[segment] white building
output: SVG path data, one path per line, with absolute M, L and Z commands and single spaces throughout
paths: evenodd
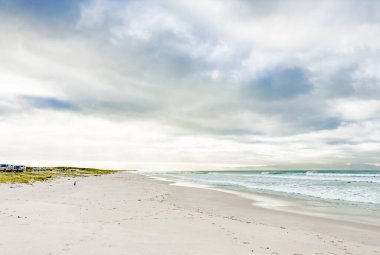
M 22 172 L 26 171 L 26 166 L 22 165 L 18 165 L 4 164 L 0 164 L 0 172 Z
M 5 172 L 12 171 L 13 169 L 13 165 L 9 164 L 0 164 L 0 171 Z
M 33 171 L 46 171 L 46 168 L 44 167 L 35 167 L 34 166 Z

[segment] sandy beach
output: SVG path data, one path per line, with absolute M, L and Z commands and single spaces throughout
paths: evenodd
M 271 210 L 251 205 L 253 201 L 238 196 L 217 191 L 197 188 L 175 186 L 134 173 L 122 172 L 115 174 L 71 179 L 63 178 L 49 182 L 36 183 L 28 185 L 0 184 L 0 255 L 29 254 L 33 255 L 84 254 L 181 254 L 216 254 L 221 255 L 242 254 L 289 254 L 293 255 L 326 254 L 380 254 L 380 227 Z

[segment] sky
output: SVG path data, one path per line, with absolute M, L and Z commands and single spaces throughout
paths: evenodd
M 0 0 L 0 160 L 7 163 L 47 166 L 68 165 L 117 169 L 162 170 L 299 169 L 380 169 L 380 1 L 366 0 L 324 0 L 320 1 L 262 0 L 206 0 L 198 1 L 176 0 Z

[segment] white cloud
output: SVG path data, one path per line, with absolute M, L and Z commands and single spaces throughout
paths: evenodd
M 4 160 L 54 164 L 64 162 L 87 165 L 110 166 L 120 168 L 160 168 L 171 169 L 238 168 L 251 165 L 308 164 L 319 162 L 334 165 L 367 163 L 378 164 L 375 154 L 379 151 L 380 86 L 379 67 L 380 46 L 379 15 L 371 10 L 378 6 L 372 1 L 323 1 L 318 3 L 294 1 L 222 1 L 210 0 L 194 3 L 187 1 L 114 1 L 94 0 L 80 3 L 80 15 L 64 33 L 45 23 L 18 21 L 13 17 L 5 15 L 6 22 L 0 24 L 0 32 L 5 35 L 0 38 L 0 120 L 0 140 L 10 146 L 0 151 Z M 296 74 L 288 72 L 286 87 L 281 87 L 281 80 L 273 85 L 273 78 L 285 70 L 297 70 Z M 40 100 L 43 104 L 28 102 L 27 96 Z
M 339 99 L 331 102 L 330 105 L 330 109 L 332 109 L 332 112 L 336 114 L 344 120 L 349 121 L 361 121 L 371 119 L 379 119 L 380 115 L 380 100 L 369 100 L 347 99 Z

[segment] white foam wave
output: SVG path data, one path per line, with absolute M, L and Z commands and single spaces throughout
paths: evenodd
M 353 173 L 330 173 L 312 172 L 306 172 L 306 175 L 309 176 L 323 176 L 340 177 L 375 177 L 380 178 L 380 174 L 375 173 L 371 174 L 367 173 L 363 174 Z
M 224 173 L 215 173 L 209 174 L 185 173 L 172 173 L 160 174 L 160 176 L 177 182 L 190 182 L 199 185 L 204 185 L 228 189 L 253 190 L 259 190 L 267 192 L 281 193 L 291 195 L 299 195 L 325 199 L 376 204 L 380 204 L 380 174 L 363 172 L 361 173 L 346 173 L 294 172 L 275 174 L 270 172 Z

